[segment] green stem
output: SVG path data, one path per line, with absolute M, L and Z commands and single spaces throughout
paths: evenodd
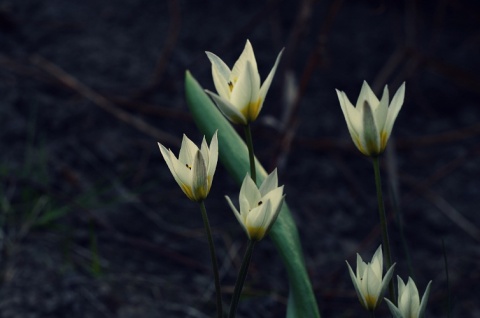
M 256 184 L 256 177 L 255 160 L 254 153 L 252 136 L 251 131 L 250 124 L 248 124 L 244 126 L 244 128 L 245 134 L 247 147 L 248 147 L 249 156 L 250 168 L 250 174 L 252 179 Z
M 442 250 L 444 258 L 444 262 L 446 275 L 447 293 L 447 317 L 450 318 L 451 316 L 451 293 L 450 289 L 448 264 L 446 251 L 444 239 L 442 237 Z
M 238 277 L 236 282 L 234 291 L 231 305 L 229 314 L 229 318 L 234 318 L 236 314 L 236 311 L 240 297 L 246 277 L 248 270 L 255 242 L 256 241 L 249 240 L 246 252 L 243 259 Z
M 382 236 L 384 256 L 385 261 L 387 270 L 392 266 L 392 262 L 390 246 L 387 225 L 385 211 L 382 189 L 379 161 L 379 157 L 373 157 L 373 162 L 378 203 L 380 221 Z M 392 278 L 389 283 L 389 288 L 390 300 L 396 305 L 396 300 L 394 288 L 394 283 Z
M 201 201 L 200 204 L 201 213 L 209 245 L 211 260 L 213 269 L 215 285 L 216 292 L 217 314 L 218 318 L 222 318 L 223 316 L 222 299 L 218 267 L 216 254 L 214 245 L 210 226 L 204 201 Z
M 409 276 L 413 279 L 415 279 L 415 274 L 413 268 L 410 254 L 407 240 L 405 235 L 404 228 L 404 224 L 403 219 L 402 212 L 395 198 L 394 199 L 394 204 L 396 216 L 396 220 L 400 234 L 400 236 L 406 259 L 409 273 Z
M 371 312 L 371 317 L 374 318 L 375 318 L 375 312 L 373 309 Z

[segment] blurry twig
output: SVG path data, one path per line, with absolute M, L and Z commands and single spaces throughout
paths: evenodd
M 108 318 L 113 317 L 112 313 L 110 311 L 107 307 L 97 296 L 92 293 L 89 289 L 83 287 L 81 288 L 80 289 L 80 295 L 81 295 L 88 301 L 89 301 L 93 308 L 94 308 L 104 317 Z
M 292 64 L 293 58 L 299 46 L 300 41 L 302 40 L 305 35 L 308 26 L 313 12 L 313 5 L 316 0 L 303 0 L 299 6 L 299 10 L 297 14 L 295 22 L 291 31 L 289 37 L 283 57 L 283 62 L 285 69 L 292 69 Z
M 282 135 L 278 152 L 274 159 L 272 166 L 280 166 L 285 163 L 293 141 L 298 123 L 298 115 L 302 99 L 306 92 L 312 76 L 317 68 L 325 59 L 328 34 L 335 18 L 341 7 L 343 0 L 337 0 L 332 3 L 329 9 L 326 20 L 321 24 L 318 33 L 315 46 L 309 55 L 302 74 L 299 87 L 293 92 L 294 96 L 285 100 L 286 104 L 286 115 L 282 121 Z M 305 0 L 300 9 L 295 26 L 291 33 L 285 56 L 285 69 L 293 68 L 291 62 L 301 37 L 304 33 L 312 14 L 314 1 Z M 290 74 L 286 71 L 285 81 L 284 85 L 288 87 L 281 90 L 287 92 L 289 88 L 287 85 L 294 86 L 293 82 L 288 76 Z
M 150 116 L 157 116 L 161 118 L 168 118 L 174 120 L 188 121 L 192 122 L 192 117 L 187 111 L 174 109 L 170 107 L 160 106 L 119 97 L 109 96 L 108 95 L 108 99 L 115 103 L 123 108 L 135 111 L 135 113 L 139 113 Z
M 167 244 L 159 244 L 148 240 L 130 236 L 122 234 L 118 231 L 113 231 L 115 232 L 111 232 L 111 237 L 123 244 L 127 244 L 135 248 L 139 248 L 159 256 L 163 260 L 167 259 L 173 261 L 178 264 L 186 266 L 202 272 L 211 272 L 210 266 L 207 266 L 201 262 L 189 257 L 183 255 L 175 251 L 167 246 Z
M 453 207 L 442 197 L 431 189 L 430 188 L 433 184 L 442 178 L 446 178 L 447 174 L 453 171 L 458 167 L 462 166 L 469 156 L 476 156 L 479 151 L 478 147 L 472 147 L 469 151 L 462 154 L 453 160 L 442 166 L 427 178 L 421 182 L 419 182 L 412 177 L 406 176 L 404 173 L 401 177 L 401 179 L 413 187 L 411 192 L 407 194 L 407 197 L 411 197 L 415 193 L 419 193 L 434 204 L 438 209 L 454 223 L 466 232 L 473 238 L 480 242 L 480 229 L 474 224 L 467 219 L 457 210 Z
M 395 148 L 402 149 L 417 149 L 421 147 L 434 146 L 439 144 L 444 145 L 448 143 L 458 142 L 467 139 L 477 137 L 480 135 L 480 124 L 476 124 L 465 128 L 452 130 L 442 133 L 411 137 L 397 138 L 395 140 Z M 330 151 L 332 149 L 357 153 L 356 149 L 352 143 L 347 139 L 323 138 L 301 138 L 297 137 L 294 139 L 296 147 L 301 147 L 313 150 Z
M 168 64 L 170 58 L 177 42 L 180 31 L 181 25 L 181 14 L 180 5 L 178 0 L 169 0 L 168 3 L 170 22 L 167 32 L 168 36 L 163 47 L 156 64 L 152 77 L 151 81 L 148 86 L 136 94 L 136 97 L 142 97 L 155 91 L 162 79 Z
M 419 52 L 413 50 L 408 53 L 415 55 L 424 62 L 427 67 L 436 72 L 448 78 L 457 84 L 478 94 L 480 93 L 480 78 L 475 74 L 449 63 L 443 61 L 438 58 L 431 56 L 423 55 Z
M 212 48 L 213 51 L 223 51 L 230 50 L 238 45 L 238 43 L 244 43 L 245 39 L 250 38 L 252 33 L 254 33 L 254 29 L 262 23 L 266 21 L 265 17 L 271 15 L 272 11 L 276 10 L 279 5 L 280 1 L 269 1 L 263 5 L 260 10 L 255 13 L 242 27 L 235 31 L 227 38 L 221 38 L 222 41 L 218 41 L 219 44 Z M 188 66 L 198 64 L 205 65 L 206 57 L 204 52 L 201 52 L 192 57 Z
M 396 141 L 396 147 L 401 148 L 415 148 L 434 145 L 439 144 L 444 144 L 448 143 L 457 142 L 468 138 L 472 138 L 480 135 L 480 124 L 476 124 L 465 128 L 452 130 L 442 133 L 421 136 L 417 136 L 410 138 L 398 138 Z
M 35 54 L 31 59 L 32 64 L 38 67 L 50 75 L 60 83 L 66 87 L 78 93 L 98 106 L 122 121 L 134 127 L 140 131 L 158 140 L 169 144 L 176 145 L 180 144 L 180 140 L 170 134 L 160 130 L 152 126 L 141 119 L 130 114 L 116 107 L 113 103 L 103 96 L 82 83 L 55 64 Z
M 420 191 L 423 196 L 429 200 L 447 217 L 455 224 L 462 229 L 469 235 L 474 239 L 480 242 L 480 229 L 473 223 L 467 219 L 456 209 L 447 202 L 443 197 L 439 195 L 435 192 L 426 188 L 424 188 Z
M 0 54 L 0 67 L 13 72 L 44 82 L 52 83 L 53 80 L 44 76 L 43 72 L 22 61 L 18 61 L 11 58 L 5 55 Z
M 407 55 L 407 52 L 405 48 L 397 48 L 386 62 L 380 71 L 379 71 L 374 80 L 372 86 L 373 91 L 377 94 L 379 94 L 386 83 L 388 79 L 400 65 L 405 59 Z

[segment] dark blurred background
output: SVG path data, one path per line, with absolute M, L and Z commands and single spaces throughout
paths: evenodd
M 395 125 L 388 150 L 382 157 L 382 171 L 396 271 L 404 280 L 413 275 L 422 295 L 428 281 L 433 280 L 428 309 L 429 317 L 480 317 L 478 283 L 480 279 L 480 107 L 480 14 L 478 1 L 454 0 L 424 1 L 354 1 L 274 0 L 262 1 L 48 0 L 1 0 L 0 7 L 0 317 L 211 317 L 215 311 L 209 256 L 198 207 L 184 198 L 157 149 L 157 140 L 177 152 L 183 132 L 198 143 L 202 138 L 186 108 L 183 84 L 185 69 L 189 69 L 203 87 L 214 90 L 209 63 L 204 51 L 213 51 L 232 67 L 248 38 L 254 47 L 262 79 L 266 77 L 282 47 L 286 49 L 259 120 L 253 126 L 257 154 L 269 171 L 278 166 L 280 182 L 286 186 L 287 199 L 300 231 L 306 263 L 323 317 L 368 317 L 359 304 L 344 262 L 355 264 L 355 252 L 369 260 L 380 243 L 372 165 L 353 147 L 334 89 L 342 89 L 355 102 L 364 79 L 378 92 L 388 83 L 391 97 L 402 82 L 406 82 L 406 99 Z M 238 317 L 284 317 L 288 292 L 285 270 L 269 238 L 256 247 Z M 247 239 L 226 203 L 223 195 L 236 197 L 239 188 L 219 166 L 207 204 L 217 246 L 225 301 L 229 301 Z M 404 222 L 405 243 L 401 238 L 396 205 Z M 383 303 L 376 317 L 390 316 Z

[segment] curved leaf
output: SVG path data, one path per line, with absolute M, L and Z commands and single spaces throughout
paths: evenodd
M 248 150 L 243 140 L 216 107 L 193 76 L 187 70 L 185 82 L 186 96 L 188 105 L 197 125 L 208 140 L 218 128 L 219 153 L 220 160 L 238 184 L 241 184 L 249 168 Z M 283 261 L 287 271 L 290 289 L 287 313 L 288 318 L 310 318 L 320 317 L 319 311 L 305 265 L 297 228 L 287 205 L 284 204 L 278 217 L 269 234 L 275 245 Z M 260 163 L 256 160 L 257 180 L 259 184 L 268 174 Z

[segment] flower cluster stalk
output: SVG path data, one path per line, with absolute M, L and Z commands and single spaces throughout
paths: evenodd
M 200 201 L 200 207 L 203 221 L 208 241 L 211 259 L 214 277 L 216 295 L 217 315 L 218 318 L 222 318 L 223 316 L 222 300 L 219 273 L 216 254 L 212 236 L 211 229 L 209 223 L 208 217 L 204 201 Z
M 382 188 L 381 177 L 380 173 L 379 160 L 379 156 L 372 157 L 373 162 L 377 194 L 379 213 L 380 221 L 382 236 L 383 245 L 385 253 L 384 252 L 385 258 L 386 268 L 390 268 L 392 266 L 392 262 L 390 246 L 387 224 L 386 219 Z M 390 280 L 389 285 L 389 293 L 391 301 L 395 301 L 395 293 L 393 280 Z
M 249 240 L 246 252 L 245 253 L 237 279 L 235 286 L 231 304 L 228 318 L 233 318 L 235 317 L 240 297 L 246 277 L 250 263 L 253 250 L 254 246 L 256 242 L 255 240 Z

